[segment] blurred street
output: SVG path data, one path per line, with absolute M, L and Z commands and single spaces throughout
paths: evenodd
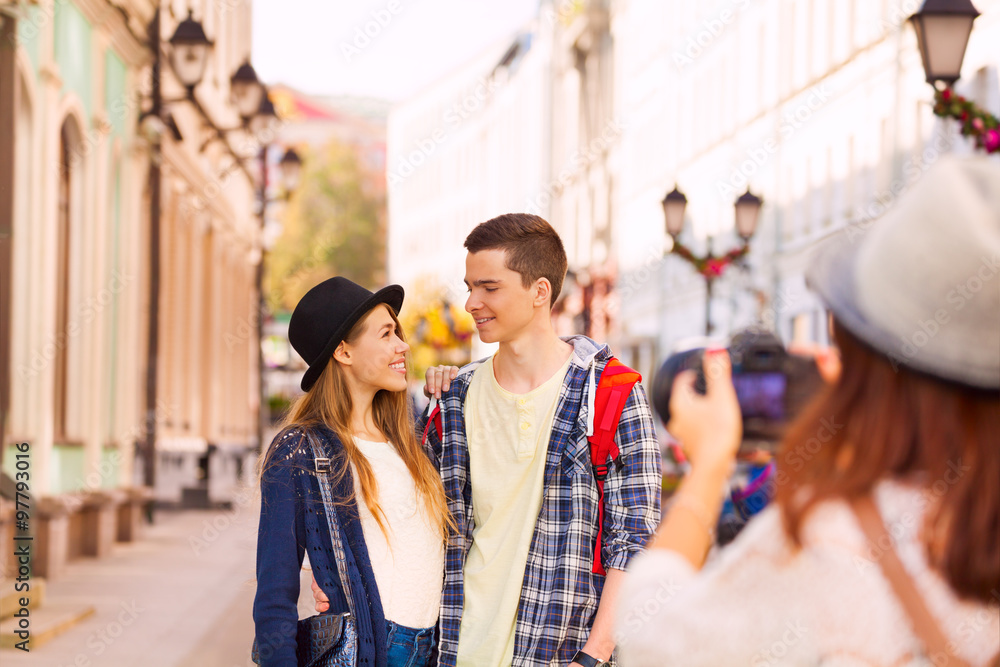
M 67 604 L 94 605 L 96 613 L 57 638 L 27 654 L 17 650 L 2 650 L 0 660 L 4 667 L 36 666 L 181 667 L 240 667 L 251 664 L 249 652 L 253 636 L 251 610 L 254 592 L 254 552 L 259 499 L 252 495 L 229 511 L 158 512 L 157 521 L 138 542 L 116 546 L 110 558 L 77 560 L 69 566 L 64 577 L 49 584 L 44 607 Z

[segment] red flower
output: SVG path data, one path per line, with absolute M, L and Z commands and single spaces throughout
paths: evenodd
M 952 90 L 949 88 L 945 88 L 941 93 L 941 97 L 945 102 L 949 102 L 952 97 Z
M 994 152 L 1000 149 L 1000 130 L 994 129 L 990 129 L 985 132 L 982 139 L 984 148 L 989 152 Z
M 714 258 L 706 261 L 704 273 L 716 277 L 720 276 L 727 265 L 729 263 L 723 259 L 716 259 Z

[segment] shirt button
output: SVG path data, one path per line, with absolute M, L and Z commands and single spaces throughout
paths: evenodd
M 526 422 L 522 422 L 521 425 L 521 429 L 525 431 L 529 430 L 530 426 L 530 424 Z
M 521 398 L 517 400 L 518 404 L 522 406 L 526 404 L 526 399 L 522 398 Z

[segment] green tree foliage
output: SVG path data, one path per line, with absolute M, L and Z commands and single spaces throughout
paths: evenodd
M 385 277 L 385 194 L 377 179 L 363 170 L 353 149 L 332 141 L 321 151 L 305 156 L 301 181 L 286 207 L 282 234 L 268 255 L 265 287 L 270 309 L 290 311 L 309 288 L 328 278 L 339 274 L 370 289 L 381 287 Z

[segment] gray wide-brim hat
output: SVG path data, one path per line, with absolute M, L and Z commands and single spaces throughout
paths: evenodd
M 879 219 L 845 228 L 820 249 L 806 274 L 807 284 L 821 295 L 837 321 L 873 349 L 889 357 L 890 362 L 957 383 L 984 389 L 1000 389 L 1000 164 L 986 157 L 960 158 L 945 155 L 930 168 Z

